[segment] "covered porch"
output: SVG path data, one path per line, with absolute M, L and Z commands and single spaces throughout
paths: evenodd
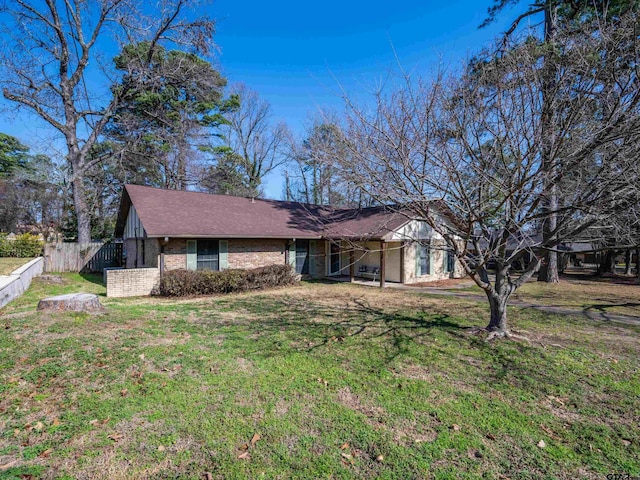
M 405 284 L 405 259 L 406 243 L 402 241 L 368 240 L 364 241 L 342 240 L 329 240 L 327 247 L 328 252 L 326 269 L 328 277 L 341 281 L 347 281 L 379 286 L 381 288 L 385 287 L 386 282 Z

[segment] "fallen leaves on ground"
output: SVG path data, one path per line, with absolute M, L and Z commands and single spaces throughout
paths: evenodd
M 17 460 L 13 460 L 13 461 L 7 463 L 3 465 L 0 465 L 0 471 L 6 470 L 11 467 L 17 463 Z
M 47 449 L 41 453 L 40 454 L 39 456 L 43 458 L 48 458 L 53 451 L 53 450 L 54 449 L 51 448 Z

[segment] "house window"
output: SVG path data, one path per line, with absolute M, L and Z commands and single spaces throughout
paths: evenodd
M 455 255 L 453 251 L 451 250 L 446 250 L 445 253 L 445 266 L 444 264 L 445 273 L 450 273 L 455 271 Z
M 219 270 L 219 244 L 218 240 L 197 240 L 197 270 Z
M 430 264 L 429 266 L 430 258 L 430 246 L 420 245 L 419 248 L 419 271 L 420 275 L 428 275 L 430 272 Z

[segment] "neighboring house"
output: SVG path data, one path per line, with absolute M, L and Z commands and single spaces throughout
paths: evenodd
M 122 197 L 115 233 L 116 237 L 123 238 L 127 269 L 141 268 L 180 269 L 247 269 L 273 264 L 291 264 L 299 274 L 317 278 L 342 275 L 372 279 L 379 282 L 417 283 L 464 275 L 452 252 L 447 251 L 442 238 L 423 221 L 413 220 L 399 212 L 383 207 L 356 209 L 335 208 L 297 203 L 153 188 L 126 184 Z

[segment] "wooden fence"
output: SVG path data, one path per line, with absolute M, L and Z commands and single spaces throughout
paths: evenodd
M 58 243 L 46 244 L 44 254 L 45 264 L 44 268 L 46 272 L 76 272 L 89 273 L 96 272 L 101 273 L 104 268 L 121 266 L 122 260 L 122 243 L 108 243 L 94 242 L 89 244 L 67 243 Z

